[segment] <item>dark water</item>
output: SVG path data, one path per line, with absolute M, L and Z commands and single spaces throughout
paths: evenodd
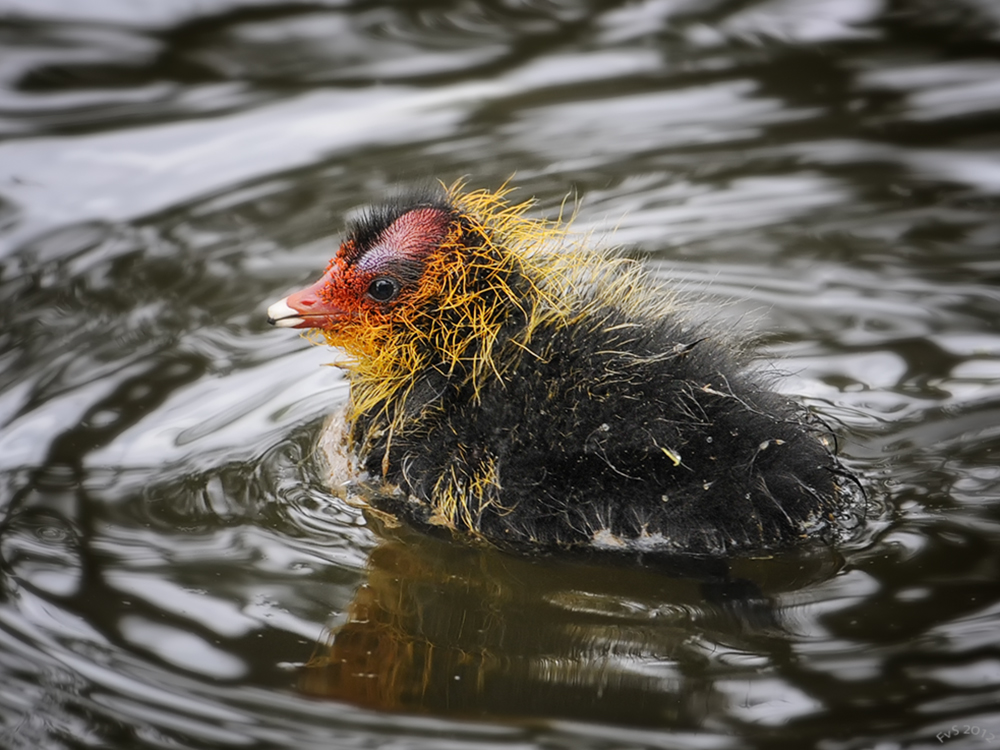
M 814 748 L 826 750 L 1000 747 L 1000 6 L 990 0 L 843 0 L 425 3 L 70 0 L 7 0 L 0 14 L 0 746 L 14 748 Z M 333 354 L 265 324 L 265 306 L 322 269 L 344 214 L 398 186 L 467 175 L 472 187 L 497 187 L 513 174 L 521 196 L 537 196 L 539 215 L 555 215 L 568 194 L 581 200 L 578 223 L 600 245 L 626 244 L 718 314 L 763 332 L 762 359 L 789 373 L 781 385 L 837 424 L 846 461 L 866 476 L 872 518 L 841 548 L 733 564 L 732 576 L 756 582 L 767 598 L 727 600 L 688 578 L 577 561 L 527 560 L 376 529 L 326 489 L 312 447 L 323 417 L 346 398 Z

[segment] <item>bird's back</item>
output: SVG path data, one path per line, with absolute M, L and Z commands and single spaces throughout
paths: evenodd
M 696 326 L 676 315 L 640 319 L 618 306 L 589 302 L 583 314 L 542 323 L 523 344 L 512 331 L 496 359 L 510 362 L 494 379 L 457 386 L 441 372 L 430 372 L 418 381 L 409 404 L 409 427 L 392 435 L 362 418 L 355 431 L 366 438 L 365 466 L 402 490 L 386 500 L 386 508 L 418 524 L 452 528 L 512 546 L 590 546 L 712 554 L 783 547 L 825 531 L 837 502 L 836 460 L 796 407 L 764 387 L 759 376 L 747 373 L 738 355 L 713 331 Z

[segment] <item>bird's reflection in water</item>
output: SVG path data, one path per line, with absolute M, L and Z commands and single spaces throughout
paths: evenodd
M 716 564 L 646 559 L 642 565 L 609 564 L 605 561 L 519 557 L 490 549 L 469 548 L 399 528 L 382 531 L 383 541 L 371 555 L 368 579 L 357 591 L 344 624 L 332 631 L 300 674 L 300 690 L 309 695 L 345 701 L 373 709 L 459 716 L 558 717 L 641 725 L 700 726 L 705 715 L 717 713 L 727 698 L 716 690 L 713 676 L 721 658 L 758 654 L 781 661 L 788 644 L 771 597 L 834 575 L 840 560 L 828 549 L 776 558 Z

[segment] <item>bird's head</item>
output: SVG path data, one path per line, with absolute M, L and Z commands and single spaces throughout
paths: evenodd
M 373 329 L 380 329 L 396 320 L 404 320 L 428 295 L 427 271 L 456 242 L 456 214 L 449 206 L 417 203 L 382 208 L 366 214 L 350 231 L 318 281 L 270 306 L 268 310 L 269 322 L 279 327 L 302 329 L 320 329 L 331 343 L 363 356 L 366 352 L 357 350 Z
M 504 191 L 460 193 L 455 186 L 437 197 L 405 200 L 366 213 L 351 228 L 320 280 L 268 307 L 269 321 L 276 326 L 316 331 L 328 344 L 342 348 L 352 359 L 348 364 L 356 385 L 367 385 L 373 400 L 386 400 L 427 368 L 474 382 L 485 374 L 503 369 L 493 356 L 502 331 L 520 320 L 525 337 L 530 336 L 531 321 L 538 304 L 546 264 L 538 262 L 535 250 L 563 230 L 552 224 L 523 217 L 530 204 L 508 205 Z

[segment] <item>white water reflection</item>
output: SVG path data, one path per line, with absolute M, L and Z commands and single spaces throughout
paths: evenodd
M 10 190 L 22 213 L 17 232 L 8 235 L 4 244 L 8 251 L 30 236 L 63 224 L 85 222 L 96 217 L 124 222 L 275 172 L 314 162 L 324 155 L 377 145 L 389 145 L 438 135 L 463 115 L 459 107 L 445 107 L 442 95 L 378 90 L 362 92 L 315 92 L 293 100 L 211 120 L 147 127 L 124 132 L 80 137 L 55 137 L 0 144 L 0 182 L 15 186 Z
M 761 129 L 769 125 L 809 118 L 817 113 L 813 110 L 791 108 L 776 99 L 756 95 L 757 85 L 748 80 L 737 80 L 718 84 L 608 98 L 597 108 L 587 101 L 547 105 L 522 111 L 513 124 L 503 129 L 504 135 L 512 139 L 517 147 L 526 151 L 537 151 L 562 160 L 563 168 L 588 168 L 628 154 L 634 156 L 650 151 L 753 139 L 760 135 Z M 616 134 L 608 139 L 609 127 Z

